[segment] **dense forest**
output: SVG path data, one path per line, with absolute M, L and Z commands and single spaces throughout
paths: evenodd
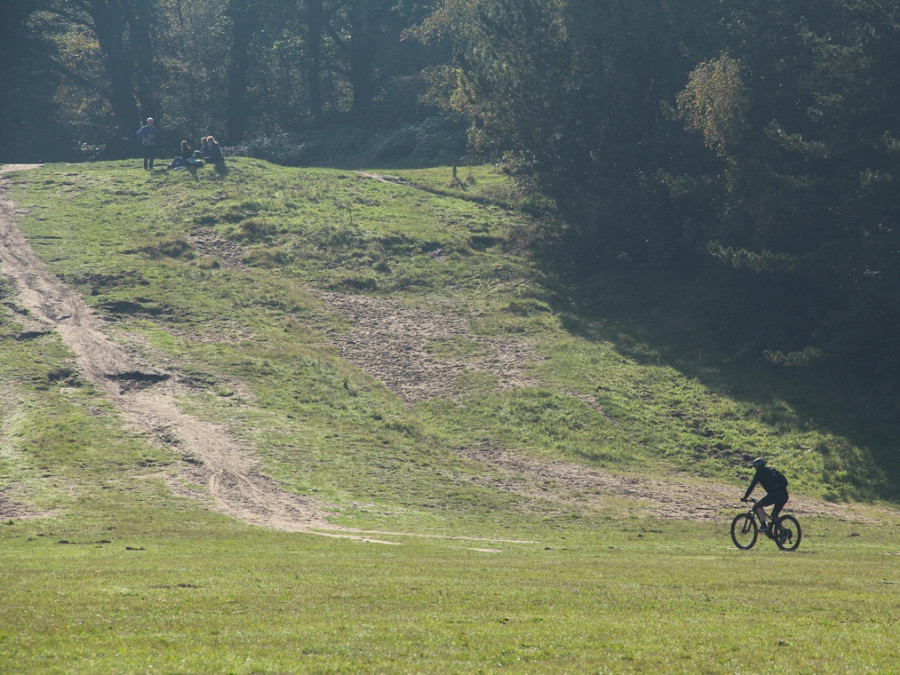
M 453 162 L 465 153 L 502 164 L 519 184 L 555 205 L 556 238 L 546 238 L 584 274 L 601 265 L 629 265 L 691 272 L 724 289 L 715 312 L 736 355 L 751 354 L 778 368 L 824 368 L 849 374 L 860 387 L 859 403 L 871 414 L 886 418 L 900 415 L 900 190 L 900 118 L 900 0 L 795 0 L 791 3 L 750 0 L 304 0 L 0 0 L 0 161 L 114 158 L 136 154 L 135 133 L 143 117 L 155 116 L 173 154 L 180 140 L 213 133 L 234 151 L 294 163 L 344 157 L 351 146 L 378 135 L 392 140 L 378 160 Z M 329 148 L 303 153 L 324 138 Z

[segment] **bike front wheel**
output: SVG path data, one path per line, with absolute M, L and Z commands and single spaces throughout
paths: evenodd
M 790 551 L 794 550 L 799 546 L 801 538 L 801 529 L 798 521 L 793 516 L 787 515 L 780 518 L 777 525 L 774 529 L 774 538 L 777 545 L 781 550 Z
M 758 528 L 754 519 L 748 514 L 739 514 L 733 520 L 731 526 L 731 537 L 736 547 L 743 550 L 747 550 L 753 547 L 757 538 Z

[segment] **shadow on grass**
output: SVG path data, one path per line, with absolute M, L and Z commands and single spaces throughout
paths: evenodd
M 894 398 L 879 392 L 854 364 L 827 361 L 827 356 L 804 364 L 772 358 L 772 354 L 802 347 L 785 344 L 796 327 L 789 323 L 803 320 L 766 298 L 765 292 L 750 293 L 707 270 L 700 272 L 616 264 L 587 275 L 560 269 L 556 262 L 544 266 L 558 292 L 550 299 L 565 328 L 571 334 L 592 342 L 610 342 L 623 357 L 642 365 L 666 365 L 699 382 L 714 393 L 752 404 L 773 427 L 812 430 L 845 438 L 854 447 L 836 450 L 823 443 L 811 449 L 823 456 L 824 466 L 822 481 L 825 485 L 843 483 L 847 490 L 833 497 L 900 500 L 900 421 L 894 413 Z M 745 462 L 744 449 L 715 446 L 715 455 L 742 467 Z M 786 405 L 792 412 L 791 419 L 784 419 Z
M 196 165 L 194 164 L 186 164 L 176 167 L 169 167 L 168 170 L 172 172 L 187 172 L 195 182 L 199 182 L 200 178 L 200 171 L 207 171 L 211 166 L 216 176 L 220 178 L 224 178 L 228 176 L 229 172 L 228 168 L 224 161 L 220 162 L 210 163 Z

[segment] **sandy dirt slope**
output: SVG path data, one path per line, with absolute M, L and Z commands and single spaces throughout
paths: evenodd
M 156 364 L 141 362 L 131 350 L 105 336 L 102 323 L 78 295 L 46 271 L 15 224 L 15 207 L 3 198 L 3 186 L 0 182 L 0 263 L 3 275 L 17 288 L 19 309 L 25 314 L 23 330 L 39 332 L 57 331 L 76 356 L 82 374 L 116 406 L 126 423 L 186 458 L 169 482 L 174 493 L 197 498 L 188 485 L 204 485 L 209 508 L 253 524 L 280 530 L 353 537 L 376 541 L 371 537 L 404 533 L 364 532 L 329 525 L 326 506 L 283 490 L 257 470 L 251 450 L 241 447 L 225 428 L 182 413 L 176 405 L 179 377 Z M 472 370 L 494 374 L 503 388 L 539 384 L 522 375 L 517 365 L 534 356 L 526 344 L 476 337 L 465 317 L 405 308 L 393 302 L 362 296 L 320 293 L 324 301 L 349 320 L 350 330 L 331 336 L 345 359 L 377 378 L 408 404 L 432 397 L 452 397 L 457 375 Z M 492 446 L 464 450 L 464 457 L 485 467 L 480 483 L 538 500 L 589 503 L 598 493 L 634 498 L 642 509 L 663 517 L 683 519 L 723 519 L 723 513 L 736 510 L 741 489 L 707 481 L 624 477 L 574 463 L 536 460 Z M 217 256 L 226 267 L 242 268 L 240 247 L 217 238 L 211 230 L 197 230 L 190 242 L 200 254 Z M 464 361 L 437 357 L 427 348 L 434 340 L 462 340 L 477 346 L 477 355 Z M 791 510 L 800 514 L 821 514 L 857 518 L 846 506 L 798 499 L 791 502 Z M 0 495 L 0 518 L 21 516 L 24 508 Z M 4 173 L 30 167 L 7 166 L 0 169 L 0 181 Z
M 36 333 L 57 331 L 76 357 L 81 374 L 111 401 L 128 424 L 160 443 L 176 450 L 192 460 L 180 463 L 178 475 L 169 479 L 175 493 L 187 494 L 185 485 L 196 484 L 207 486 L 210 508 L 251 523 L 283 530 L 304 530 L 329 527 L 324 512 L 316 502 L 283 491 L 256 470 L 250 453 L 244 451 L 224 428 L 182 413 L 176 405 L 177 374 L 164 371 L 153 364 L 139 362 L 134 353 L 104 335 L 101 322 L 79 296 L 46 270 L 16 226 L 14 207 L 0 193 L 0 270 L 17 290 L 19 310 L 24 316 L 25 329 Z M 4 174 L 26 167 L 7 165 L 0 170 Z

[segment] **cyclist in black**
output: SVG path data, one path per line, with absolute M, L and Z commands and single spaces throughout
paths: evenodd
M 773 505 L 771 516 L 773 522 L 777 520 L 779 514 L 789 499 L 787 488 L 788 482 L 782 473 L 772 467 L 768 467 L 765 458 L 758 458 L 753 460 L 752 465 L 757 469 L 754 477 L 741 501 L 747 501 L 755 486 L 759 483 L 768 493 L 761 499 L 756 502 L 755 508 L 762 525 L 760 532 L 771 538 L 771 534 L 766 520 L 765 507 L 769 505 Z

